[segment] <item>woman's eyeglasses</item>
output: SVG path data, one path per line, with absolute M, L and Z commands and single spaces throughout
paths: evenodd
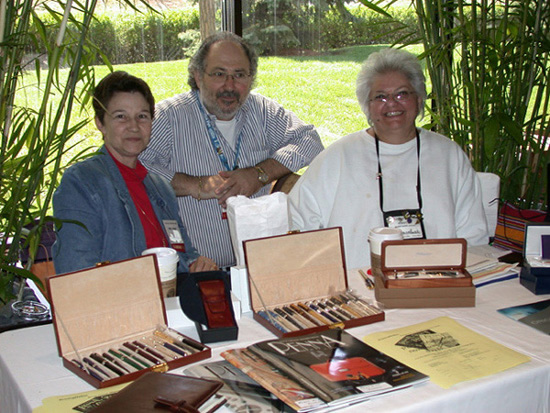
M 403 90 L 395 93 L 387 94 L 380 93 L 368 100 L 371 102 L 381 103 L 385 103 L 392 99 L 396 102 L 406 102 L 410 100 L 413 95 L 416 93 L 412 91 Z

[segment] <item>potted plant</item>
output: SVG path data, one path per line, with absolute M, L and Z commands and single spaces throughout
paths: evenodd
M 550 43 L 549 2 L 545 0 L 520 1 L 514 0 L 474 2 L 463 0 L 417 0 L 411 3 L 417 13 L 420 37 L 412 32 L 401 40 L 407 44 L 423 43 L 424 51 L 420 57 L 425 62 L 431 88 L 428 125 L 457 142 L 469 156 L 476 171 L 497 173 L 501 178 L 501 198 L 527 208 L 540 208 L 545 201 L 544 184 L 545 172 L 549 160 L 548 151 L 550 132 Z M 386 3 L 383 10 L 377 7 L 377 2 L 361 0 L 364 5 L 388 16 L 393 0 Z
M 60 1 L 49 2 L 38 12 L 32 0 L 15 1 L 11 0 L 0 0 L 0 131 L 1 135 L 0 156 L 0 242 L 3 253 L 0 259 L 0 307 L 21 299 L 26 279 L 38 280 L 29 270 L 33 262 L 39 243 L 41 231 L 47 220 L 52 196 L 64 166 L 83 156 L 83 151 L 70 156 L 68 151 L 74 148 L 73 137 L 87 121 L 73 122 L 71 116 L 77 105 L 85 105 L 89 99 L 89 91 L 95 83 L 92 63 L 97 51 L 86 40 L 96 3 L 94 0 L 76 13 L 73 9 L 71 0 L 66 4 Z M 18 263 L 21 243 L 28 247 L 29 256 L 24 269 Z M 29 53 L 35 53 L 29 60 Z
M 49 215 L 52 197 L 64 168 L 88 155 L 89 145 L 79 145 L 77 133 L 89 120 L 74 120 L 74 111 L 88 107 L 95 83 L 94 65 L 98 56 L 111 68 L 109 61 L 91 42 L 88 35 L 98 0 L 89 0 L 73 4 L 73 0 L 53 0 L 37 4 L 31 0 L 0 0 L 0 247 L 4 253 L 0 255 L 0 322 L 3 307 L 21 300 L 27 278 L 41 284 L 30 270 L 40 244 L 42 230 L 48 224 L 63 225 Z M 19 261 L 21 245 L 28 251 L 24 267 Z M 122 1 L 137 12 L 137 5 L 129 0 Z M 145 1 L 139 0 L 146 8 L 152 9 Z

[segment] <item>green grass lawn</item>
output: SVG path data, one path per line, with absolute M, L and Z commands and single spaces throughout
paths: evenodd
M 340 137 L 367 127 L 366 119 L 359 106 L 355 94 L 355 81 L 362 63 L 370 53 L 384 47 L 379 45 L 353 47 L 342 49 L 318 56 L 296 57 L 260 57 L 258 73 L 254 90 L 262 95 L 272 98 L 293 112 L 303 120 L 316 126 L 326 147 Z M 157 101 L 189 90 L 187 83 L 187 60 L 177 61 L 133 64 L 115 66 L 115 70 L 124 70 L 145 80 L 150 86 Z M 94 124 L 91 123 L 81 131 L 82 145 L 101 145 L 101 137 Z M 98 66 L 95 72 L 98 80 L 108 73 L 108 67 Z M 81 117 L 93 118 L 89 108 Z M 410 51 L 419 52 L 419 48 Z
M 318 56 L 282 57 L 261 57 L 259 63 L 259 67 L 254 90 L 263 95 L 273 99 L 292 111 L 305 122 L 315 125 L 325 146 L 329 145 L 339 138 L 368 126 L 365 116 L 361 111 L 355 95 L 355 82 L 362 63 L 369 54 L 386 46 L 372 45 L 343 48 Z M 157 102 L 172 96 L 189 90 L 187 83 L 187 68 L 188 60 L 131 64 L 114 66 L 114 70 L 124 70 L 143 79 L 149 84 Z M 87 148 L 98 148 L 102 143 L 102 138 L 93 121 L 93 110 L 89 107 L 73 109 L 71 123 L 88 119 L 89 122 L 71 141 L 63 163 L 68 166 L 72 158 Z M 38 98 L 32 94 L 36 89 L 36 75 L 30 71 L 24 80 L 25 85 L 17 95 L 17 104 L 33 108 L 38 106 Z M 97 82 L 109 72 L 108 66 L 96 66 L 94 69 Z M 414 53 L 421 52 L 421 45 L 409 50 Z

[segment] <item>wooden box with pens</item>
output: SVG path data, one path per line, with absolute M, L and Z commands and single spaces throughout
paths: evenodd
M 415 239 L 414 240 L 386 241 L 382 242 L 381 259 L 381 276 L 375 277 L 375 299 L 387 309 L 394 308 L 427 308 L 468 307 L 475 306 L 476 294 L 476 289 L 472 282 L 471 276 L 465 268 L 466 254 L 466 239 Z
M 47 283 L 51 295 L 52 313 L 59 354 L 62 358 L 64 366 L 98 389 L 134 380 L 148 371 L 165 371 L 211 357 L 210 348 L 168 327 L 165 307 L 159 278 L 156 257 L 148 255 L 48 278 Z
M 250 287 L 250 303 L 254 319 L 280 337 L 298 336 L 332 328 L 349 328 L 384 320 L 384 312 L 353 292 L 348 290 L 347 278 L 341 228 L 337 227 L 244 241 L 244 250 Z
M 419 288 L 442 287 L 465 287 L 473 285 L 472 278 L 465 268 L 466 263 L 467 243 L 465 239 L 456 238 L 454 239 L 421 239 L 386 241 L 382 242 L 382 250 L 381 269 L 383 282 L 386 288 Z

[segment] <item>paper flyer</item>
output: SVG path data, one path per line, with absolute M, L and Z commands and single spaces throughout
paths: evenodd
M 508 348 L 463 326 L 452 318 L 446 317 L 441 317 L 426 322 L 393 330 L 371 334 L 363 338 L 366 343 L 411 367 L 429 376 L 431 381 L 444 388 L 449 388 L 458 383 L 491 375 L 529 361 L 529 357 Z
M 64 413 L 75 412 L 86 413 L 96 407 L 107 398 L 113 394 L 116 393 L 129 384 L 128 382 L 120 385 L 113 386 L 103 389 L 93 390 L 85 392 L 67 395 L 56 396 L 48 397 L 42 401 L 42 406 L 33 409 L 33 413 Z

